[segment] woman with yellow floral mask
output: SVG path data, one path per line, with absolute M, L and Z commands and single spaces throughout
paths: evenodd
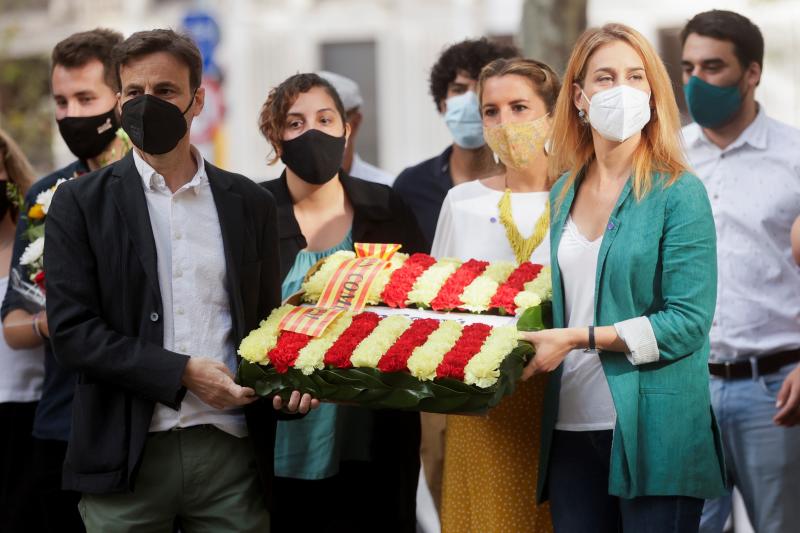
M 433 256 L 508 262 L 509 268 L 526 261 L 549 265 L 549 191 L 552 181 L 548 175 L 546 144 L 550 126 L 550 116 L 560 88 L 558 77 L 548 65 L 532 60 L 517 58 L 496 60 L 484 67 L 478 79 L 478 92 L 486 142 L 505 169 L 501 174 L 454 187 L 447 195 L 439 219 L 432 251 Z M 448 416 L 441 516 L 443 532 L 481 532 L 490 531 L 545 532 L 553 530 L 548 508 L 534 506 L 541 406 L 543 399 L 544 384 L 542 378 L 521 384 L 514 394 L 484 416 Z

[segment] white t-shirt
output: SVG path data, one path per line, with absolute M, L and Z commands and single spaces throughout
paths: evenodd
M 4 338 L 0 336 L 0 403 L 13 402 L 31 402 L 40 400 L 44 371 L 44 354 L 43 347 L 28 349 L 15 350 L 8 346 Z M 0 294 L 5 294 L 8 287 L 8 277 L 0 278 Z
M 563 364 L 556 429 L 570 431 L 590 431 L 615 429 L 616 413 L 608 384 L 597 353 L 588 353 L 579 348 L 568 353 Z M 602 236 L 591 242 L 583 236 L 570 216 L 565 224 L 558 250 L 558 264 L 563 281 L 566 327 L 585 327 L 594 324 L 595 282 L 599 250 L 602 242 Z
M 505 228 L 499 220 L 498 204 L 502 198 L 503 192 L 492 189 L 475 180 L 453 187 L 446 196 L 439 216 L 431 255 L 437 258 L 452 257 L 463 259 L 477 259 L 489 261 L 515 261 L 515 256 L 507 238 Z M 523 237 L 530 236 L 538 219 L 543 212 L 549 196 L 549 192 L 532 192 L 528 193 L 511 193 L 512 218 Z M 550 261 L 550 242 L 549 233 L 532 253 L 530 261 L 534 263 L 548 265 Z

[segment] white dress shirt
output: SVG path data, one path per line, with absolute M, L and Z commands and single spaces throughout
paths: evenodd
M 365 161 L 356 153 L 354 153 L 350 171 L 348 174 L 353 177 L 376 183 L 383 184 L 391 187 L 395 179 L 395 176 Z
M 800 270 L 791 257 L 790 227 L 800 212 L 800 131 L 767 116 L 760 105 L 756 118 L 731 145 L 722 150 L 710 141 L 697 124 L 687 125 L 683 131 L 688 157 L 695 172 L 706 186 L 716 224 L 718 259 L 718 285 L 716 312 L 710 335 L 712 361 L 741 360 L 800 347 Z
M 192 148 L 198 169 L 191 180 L 173 194 L 162 177 L 133 149 L 134 162 L 142 180 L 156 248 L 159 285 L 163 305 L 164 349 L 196 357 L 207 357 L 225 363 L 232 372 L 236 372 L 236 360 L 232 334 L 232 324 L 226 280 L 227 273 L 219 218 L 202 157 Z M 242 409 L 217 410 L 206 404 L 188 390 L 178 411 L 161 404 L 156 405 L 149 431 L 154 432 L 206 424 L 211 424 L 228 433 L 240 437 L 248 435 Z

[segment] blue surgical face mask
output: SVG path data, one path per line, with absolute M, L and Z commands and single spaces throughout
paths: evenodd
M 470 90 L 463 94 L 446 99 L 446 111 L 444 117 L 455 143 L 459 146 L 466 149 L 476 149 L 484 146 L 483 128 L 478 99 L 476 93 Z
M 693 120 L 703 127 L 712 129 L 728 122 L 742 106 L 742 96 L 739 83 L 729 86 L 723 87 L 710 84 L 693 75 L 684 86 L 684 93 L 688 108 Z

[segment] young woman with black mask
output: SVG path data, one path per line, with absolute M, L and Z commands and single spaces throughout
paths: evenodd
M 424 251 L 426 244 L 411 210 L 389 187 L 350 177 L 340 168 L 349 133 L 341 100 L 332 85 L 315 74 L 296 74 L 271 90 L 260 114 L 260 129 L 274 151 L 273 164 L 280 160 L 287 166 L 280 178 L 263 183 L 277 201 L 280 238 L 282 289 L 284 298 L 298 290 L 308 269 L 319 260 L 339 250 L 352 249 L 354 242 L 402 243 L 404 253 Z M 301 420 L 280 422 L 276 440 L 275 460 L 276 474 L 273 522 L 275 531 L 374 531 L 377 523 L 382 531 L 415 532 L 415 498 L 419 467 L 419 414 L 386 410 L 374 411 L 356 407 L 324 404 Z M 309 512 L 309 502 L 313 502 L 313 512 Z

